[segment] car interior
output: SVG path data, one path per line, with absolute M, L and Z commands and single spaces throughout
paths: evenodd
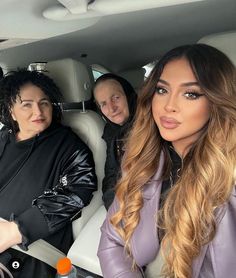
M 202 43 L 214 46 L 222 51 L 236 64 L 236 0 L 130 0 L 25 0 L 2 0 L 0 4 L 0 66 L 4 74 L 15 69 L 25 67 L 31 69 L 41 70 L 52 77 L 61 90 L 64 98 L 63 107 L 63 113 L 64 123 L 70 126 L 80 136 L 93 152 L 98 180 L 98 189 L 89 205 L 83 209 L 81 217 L 73 221 L 73 229 L 74 243 L 67 254 L 63 254 L 58 250 L 54 250 L 54 260 L 62 256 L 67 255 L 75 266 L 81 269 L 81 278 L 89 274 L 93 277 L 102 276 L 97 253 L 100 235 L 100 228 L 106 216 L 106 211 L 102 201 L 102 180 L 104 176 L 104 165 L 106 157 L 106 145 L 101 137 L 105 123 L 96 110 L 88 104 L 92 97 L 92 92 L 95 79 L 103 73 L 110 72 L 120 75 L 128 80 L 138 92 L 153 66 L 162 54 L 174 47 L 185 44 Z M 45 260 L 50 261 L 50 257 Z

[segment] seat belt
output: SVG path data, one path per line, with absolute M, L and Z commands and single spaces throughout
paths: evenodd
M 9 270 L 1 263 L 0 264 L 0 277 L 3 278 L 5 277 L 4 273 L 7 273 L 8 275 L 8 277 L 13 278 L 14 278 Z
M 54 268 L 56 268 L 57 261 L 61 258 L 66 256 L 65 254 L 55 247 L 44 240 L 40 239 L 39 239 L 28 246 L 28 250 L 26 251 L 23 250 L 16 245 L 11 247 L 12 248 L 18 251 L 22 252 L 31 256 L 53 267 Z

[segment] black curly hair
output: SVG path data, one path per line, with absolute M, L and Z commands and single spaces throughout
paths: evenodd
M 20 95 L 20 91 L 23 86 L 27 84 L 33 84 L 39 88 L 48 96 L 51 103 L 53 107 L 52 120 L 55 122 L 61 122 L 62 114 L 60 104 L 62 101 L 62 95 L 60 90 L 53 80 L 42 72 L 34 71 L 30 71 L 26 69 L 18 69 L 20 70 L 8 72 L 0 81 L 0 121 L 7 129 L 11 130 L 15 133 L 19 130 L 18 125 L 12 118 L 10 111 L 13 105 L 16 101 L 16 98 Z

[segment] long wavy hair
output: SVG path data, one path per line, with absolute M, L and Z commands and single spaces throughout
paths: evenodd
M 153 118 L 151 106 L 156 85 L 166 64 L 173 60 L 183 58 L 187 59 L 198 82 L 210 103 L 210 118 L 200 137 L 191 147 L 189 153 L 184 157 L 181 176 L 168 193 L 162 208 L 158 213 L 158 227 L 165 234 L 161 240 L 161 249 L 166 261 L 162 270 L 163 277 L 187 278 L 191 277 L 193 260 L 200 254 L 201 247 L 212 240 L 216 232 L 217 216 L 217 211 L 229 198 L 234 185 L 234 173 L 236 161 L 236 69 L 226 55 L 213 47 L 202 44 L 196 44 L 178 47 L 170 51 L 160 59 L 146 81 L 139 99 L 135 122 L 128 138 L 126 153 L 122 162 L 122 176 L 117 186 L 117 198 L 119 202 L 119 211 L 110 219 L 113 226 L 124 240 L 127 253 L 132 256 L 130 241 L 132 235 L 140 220 L 140 211 L 143 205 L 142 189 L 152 178 L 158 169 L 161 153 L 163 153 L 165 162 L 162 172 L 162 178 L 168 176 L 171 162 L 163 140 Z

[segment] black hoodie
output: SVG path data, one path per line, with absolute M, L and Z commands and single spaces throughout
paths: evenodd
M 66 253 L 73 242 L 71 220 L 79 216 L 82 208 L 90 203 L 93 191 L 97 189 L 97 181 L 92 153 L 88 148 L 72 130 L 59 124 L 53 124 L 47 129 L 33 138 L 17 142 L 13 134 L 11 134 L 6 130 L 0 132 L 0 169 L 1 173 L 0 182 L 0 217 L 7 219 L 13 219 L 18 225 L 19 229 L 23 236 L 23 243 L 20 247 L 24 249 L 31 243 L 40 238 L 44 239 L 62 251 Z M 8 249 L 0 255 L 0 261 L 7 257 L 19 257 L 22 261 L 23 266 L 18 274 L 17 269 L 13 277 L 53 277 L 55 274 L 44 276 L 47 271 L 48 267 L 44 264 L 31 257 L 16 250 Z

